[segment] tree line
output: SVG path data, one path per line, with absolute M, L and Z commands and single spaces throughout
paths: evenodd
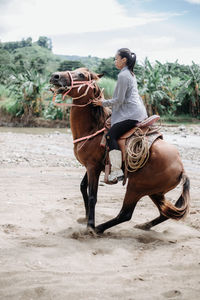
M 62 119 L 67 117 L 65 109 L 54 107 L 51 102 L 51 95 L 49 91 L 49 82 L 50 74 L 55 71 L 72 70 L 81 67 L 86 67 L 95 72 L 105 74 L 98 84 L 105 89 L 105 96 L 111 99 L 116 82 L 118 71 L 115 67 L 113 58 L 108 58 L 102 59 L 90 56 L 86 57 L 56 55 L 52 53 L 52 42 L 48 37 L 42 36 L 34 44 L 31 37 L 15 42 L 0 43 L 0 106 L 1 110 L 20 118 L 26 123 L 30 119 L 34 117 L 40 117 L 54 119 Z M 175 121 L 177 116 L 186 115 L 191 118 L 200 118 L 200 65 L 193 62 L 191 65 L 187 65 L 179 64 L 178 61 L 171 63 L 167 62 L 163 64 L 158 61 L 151 63 L 147 57 L 142 64 L 137 63 L 134 70 L 138 83 L 139 92 L 144 102 L 149 114 L 159 114 Z

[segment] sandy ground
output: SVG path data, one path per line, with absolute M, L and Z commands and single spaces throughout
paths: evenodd
M 195 129 L 180 129 L 163 128 L 165 139 L 178 146 L 182 156 L 186 170 L 191 180 L 191 205 L 190 214 L 185 221 L 176 222 L 171 220 L 164 223 L 147 232 L 134 228 L 134 225 L 147 221 L 158 215 L 157 210 L 149 198 L 145 196 L 138 204 L 131 221 L 110 229 L 101 237 L 93 237 L 85 233 L 85 225 L 78 223 L 78 219 L 84 216 L 84 209 L 79 187 L 80 181 L 84 174 L 84 168 L 77 163 L 73 155 L 71 134 L 65 130 L 35 129 L 0 129 L 0 299 L 27 300 L 35 299 L 56 300 L 77 299 L 92 300 L 99 299 L 150 300 L 174 299 L 197 300 L 200 296 L 200 183 L 200 127 L 196 126 Z M 117 215 L 121 207 L 125 191 L 121 183 L 109 187 L 100 181 L 98 203 L 96 207 L 96 225 Z M 181 186 L 167 194 L 169 199 L 176 200 L 180 195 Z

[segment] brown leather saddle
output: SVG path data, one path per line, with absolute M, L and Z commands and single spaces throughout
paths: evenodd
M 124 134 L 118 139 L 118 143 L 121 151 L 122 153 L 122 160 L 124 164 L 126 157 L 126 148 L 127 142 L 131 139 L 135 137 L 138 137 L 138 127 L 139 129 L 140 135 L 145 135 L 146 139 L 147 137 L 149 149 L 155 140 L 159 138 L 163 138 L 161 133 L 159 132 L 159 128 L 154 126 L 153 124 L 159 120 L 161 116 L 155 115 L 154 115 L 150 117 L 141 122 L 140 122 L 133 128 Z M 101 141 L 101 145 L 102 147 L 106 147 L 106 135 L 111 126 L 111 118 L 108 118 L 105 125 L 105 131 L 103 137 Z M 105 166 L 105 175 L 104 179 L 105 183 L 109 183 L 108 180 L 108 176 L 110 172 L 110 164 L 108 155 L 106 155 Z M 125 184 L 127 177 L 127 172 L 124 168 L 124 178 L 123 185 Z

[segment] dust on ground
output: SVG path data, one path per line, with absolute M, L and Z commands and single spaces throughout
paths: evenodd
M 84 208 L 79 186 L 85 170 L 75 159 L 73 155 L 72 137 L 69 131 L 54 129 L 26 129 L 0 128 L 0 135 L 0 267 L 0 299 L 26 300 L 37 299 L 53 300 L 80 299 L 86 300 L 105 299 L 141 300 L 184 299 L 195 300 L 199 298 L 200 290 L 200 197 L 200 126 L 184 126 L 176 128 L 163 127 L 164 139 L 177 146 L 181 154 L 186 171 L 191 181 L 191 206 L 190 213 L 184 222 L 167 221 L 146 232 L 133 227 L 137 224 L 142 223 L 157 216 L 158 212 L 151 200 L 147 197 L 142 198 L 138 204 L 131 221 L 112 228 L 99 237 L 90 236 L 85 229 L 85 225 L 79 223 L 79 218 L 84 216 Z M 103 184 L 103 174 L 100 180 L 98 198 L 96 209 L 96 224 L 99 224 L 117 215 L 121 207 L 126 187 L 120 184 L 109 186 Z M 178 200 L 181 190 L 181 185 L 166 195 L 173 201 Z

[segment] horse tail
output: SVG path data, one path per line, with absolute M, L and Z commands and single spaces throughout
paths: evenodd
M 168 202 L 165 198 L 163 202 L 161 202 L 159 206 L 161 214 L 162 214 L 168 218 L 173 218 L 171 219 L 179 220 L 185 217 L 189 211 L 190 199 L 190 192 L 189 194 L 190 186 L 190 181 L 186 174 L 182 172 L 180 180 L 181 178 L 183 181 L 183 186 L 182 193 L 179 198 L 174 205 L 169 201 Z

